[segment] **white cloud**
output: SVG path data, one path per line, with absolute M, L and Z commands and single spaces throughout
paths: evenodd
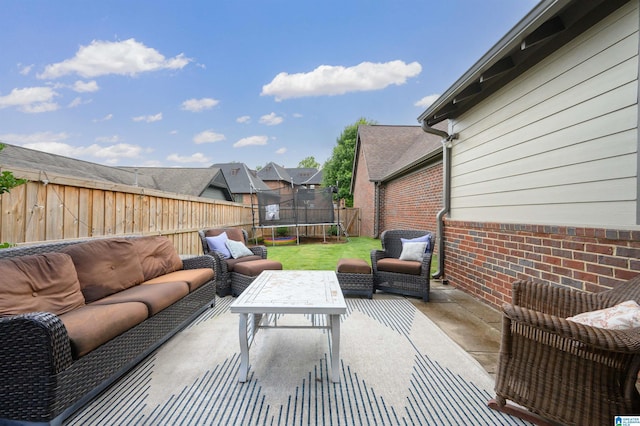
M 239 140 L 235 143 L 233 145 L 234 148 L 238 148 L 248 146 L 253 146 L 266 145 L 268 140 L 268 136 L 252 136 L 244 138 Z
M 268 84 L 263 86 L 261 95 L 274 96 L 277 101 L 285 99 L 311 96 L 338 95 L 358 91 L 368 91 L 382 89 L 392 84 L 399 85 L 404 84 L 408 78 L 418 75 L 422 69 L 421 65 L 416 61 L 409 64 L 399 60 L 382 63 L 364 62 L 352 67 L 321 65 L 311 72 L 291 74 L 284 72 L 280 73 Z
M 99 119 L 94 119 L 93 122 L 102 122 L 111 120 L 113 118 L 113 114 L 110 113 L 103 117 Z
M 86 78 L 112 74 L 133 76 L 145 72 L 157 71 L 164 69 L 180 69 L 186 66 L 192 60 L 180 54 L 172 58 L 167 58 L 157 51 L 132 38 L 124 41 L 113 42 L 93 40 L 88 46 L 80 46 L 74 57 L 46 66 L 44 71 L 37 77 L 43 79 L 55 79 L 67 75 L 76 74 Z
M 259 122 L 262 124 L 270 126 L 281 124 L 284 120 L 282 116 L 278 116 L 273 112 L 269 113 L 271 114 L 264 115 L 260 117 Z
M 94 92 L 99 90 L 99 86 L 95 80 L 84 82 L 79 80 L 74 83 L 72 90 L 73 90 L 80 93 L 89 92 Z
M 58 94 L 51 87 L 30 87 L 18 89 L 13 89 L 10 94 L 4 96 L 0 96 L 0 109 L 10 107 L 17 107 L 20 111 L 28 113 L 34 113 L 52 111 L 57 110 L 59 106 L 53 100 Z
M 57 133 L 51 132 L 35 132 L 37 133 L 25 134 L 0 134 L 0 141 L 6 142 L 12 144 L 25 146 L 28 144 L 47 143 L 54 144 L 61 143 L 69 138 L 68 134 L 64 132 Z
M 112 144 L 121 142 L 121 137 L 118 135 L 112 135 L 114 136 L 110 136 L 96 137 L 95 140 L 98 143 L 108 143 Z
M 92 103 L 90 99 L 85 101 L 79 96 L 75 98 L 70 102 L 69 103 L 69 108 L 75 108 L 80 106 L 81 105 L 88 104 Z
M 194 143 L 199 144 L 208 143 L 212 143 L 225 140 L 226 139 L 223 134 L 217 133 L 212 130 L 206 130 L 195 135 L 193 139 Z
M 174 153 L 169 155 L 166 160 L 179 163 L 211 163 L 211 159 L 207 157 L 201 153 L 195 153 L 189 156 L 183 156 Z
M 95 157 L 103 159 L 137 158 L 141 156 L 141 154 L 151 152 L 152 150 L 143 148 L 140 146 L 121 143 L 107 146 L 102 146 L 95 144 L 88 147 L 84 148 L 85 155 L 89 155 Z
M 303 114 L 299 113 L 294 113 L 293 116 L 295 118 L 302 118 L 303 116 Z
M 19 73 L 22 75 L 28 75 L 31 71 L 34 65 L 33 64 L 29 65 L 26 65 L 18 64 L 19 69 Z
M 201 99 L 190 99 L 183 102 L 181 106 L 181 109 L 193 112 L 199 112 L 205 110 L 210 109 L 215 106 L 219 103 L 219 101 L 211 98 L 203 98 Z
M 162 113 L 157 113 L 159 114 L 151 115 L 146 115 L 134 117 L 131 119 L 136 122 L 145 122 L 149 123 L 159 121 L 161 121 L 163 117 Z
M 283 147 L 275 151 L 275 154 L 279 154 L 277 155 L 283 154 L 287 152 L 287 148 Z
M 433 104 L 440 96 L 439 94 L 432 94 L 427 96 L 426 96 L 414 103 L 414 106 L 425 108 L 426 108 Z
M 236 122 L 242 124 L 246 124 L 250 122 L 250 116 L 246 115 L 244 116 L 238 117 L 236 120 Z

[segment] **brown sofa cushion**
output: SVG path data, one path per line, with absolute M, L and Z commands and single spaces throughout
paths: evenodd
M 241 229 L 235 228 L 227 228 L 223 229 L 212 229 L 205 231 L 205 237 L 214 237 L 219 235 L 224 232 L 226 232 L 229 239 L 242 242 L 245 242 L 243 233 Z
M 131 240 L 140 261 L 145 281 L 175 271 L 182 269 L 183 264 L 171 241 L 167 237 L 161 236 L 150 236 L 146 237 L 136 238 Z
M 84 355 L 145 320 L 148 316 L 147 308 L 144 303 L 132 302 L 109 305 L 87 305 L 69 312 L 60 316 L 69 336 L 71 343 L 72 357 L 76 359 Z
M 167 307 L 181 299 L 189 293 L 189 287 L 186 282 L 168 282 L 149 285 L 138 285 L 100 299 L 90 304 L 92 305 L 119 304 L 125 302 L 140 302 L 145 304 L 148 310 L 149 316 L 153 316 Z
M 236 264 L 234 268 L 234 272 L 244 275 L 249 276 L 257 276 L 262 272 L 266 270 L 282 270 L 282 264 L 276 261 L 265 259 L 261 259 L 248 262 L 243 262 Z
M 252 261 L 261 260 L 261 256 L 255 255 L 251 255 L 253 256 L 247 256 L 236 259 L 230 258 L 231 259 L 226 259 L 227 267 L 227 271 L 230 272 L 234 271 L 236 265 L 240 263 L 248 262 Z
M 181 270 L 162 275 L 142 283 L 142 285 L 159 283 L 180 281 L 185 282 L 188 284 L 190 291 L 194 290 L 213 279 L 215 275 L 213 269 L 209 268 L 198 268 L 200 269 Z
M 106 296 L 133 286 L 144 281 L 143 271 L 137 254 L 132 243 L 123 239 L 102 239 L 76 244 L 66 247 L 63 251 L 71 256 L 77 272 L 83 294 L 87 303 L 91 302 Z
M 422 263 L 415 261 L 409 261 L 401 260 L 393 258 L 382 258 L 377 263 L 377 268 L 379 271 L 392 272 L 404 274 L 420 275 Z
M 337 264 L 336 271 L 341 273 L 371 274 L 371 268 L 367 262 L 362 259 L 344 258 L 339 260 Z
M 46 253 L 35 255 L 25 256 L 0 260 L 0 295 L 0 316 L 4 316 L 43 311 L 59 315 L 85 305 L 85 301 L 72 260 L 68 255 L 61 253 Z

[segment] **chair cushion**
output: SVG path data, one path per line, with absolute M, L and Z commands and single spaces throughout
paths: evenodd
M 145 320 L 148 316 L 148 310 L 144 303 L 132 302 L 125 303 L 102 305 L 87 305 L 59 316 L 66 329 L 71 343 L 72 356 L 75 360 L 86 354 Z
M 339 259 L 337 264 L 336 271 L 341 273 L 371 274 L 371 268 L 365 260 L 361 259 L 347 258 Z
M 282 264 L 276 261 L 265 259 L 256 260 L 247 262 L 243 262 L 236 264 L 234 268 L 234 272 L 239 273 L 243 275 L 250 276 L 257 276 L 262 272 L 266 270 L 282 270 Z
M 225 231 L 220 234 L 215 236 L 211 236 L 205 237 L 208 246 L 211 251 L 217 251 L 223 254 L 224 258 L 227 259 L 231 258 L 231 254 L 229 250 L 226 245 L 226 241 L 229 239 Z
M 230 272 L 234 270 L 236 265 L 240 263 L 248 262 L 258 260 L 262 260 L 262 257 L 261 257 L 257 255 L 252 255 L 254 256 L 248 256 L 236 259 L 231 258 L 226 260 L 227 267 L 227 271 Z
M 174 271 L 182 269 L 183 265 L 181 260 L 172 243 L 167 237 L 161 236 L 149 236 L 130 240 L 132 243 L 140 261 L 145 281 Z
M 232 240 L 237 241 L 244 242 L 244 235 L 242 229 L 234 228 L 227 228 L 225 229 L 212 229 L 205 231 L 205 237 L 215 236 L 219 235 L 224 232 L 226 233 L 228 238 Z
M 630 300 L 618 304 L 613 307 L 583 313 L 567 318 L 567 320 L 599 328 L 620 330 L 640 327 L 640 305 L 634 300 Z
M 245 246 L 242 242 L 238 241 L 230 240 L 226 240 L 225 244 L 229 251 L 232 257 L 235 259 L 248 256 L 252 256 L 254 253 Z
M 127 302 L 137 302 L 144 303 L 147 307 L 149 316 L 153 316 L 167 307 L 181 299 L 189 293 L 189 285 L 185 282 L 167 282 L 145 285 L 138 285 L 114 294 L 101 298 L 90 305 L 96 305 L 117 304 Z
M 192 269 L 175 271 L 164 275 L 159 276 L 150 280 L 145 281 L 141 285 L 180 281 L 185 282 L 188 284 L 190 291 L 193 291 L 213 279 L 215 274 L 212 268 L 200 268 L 198 269 Z
M 427 242 L 404 242 L 402 246 L 402 251 L 399 260 L 417 261 L 421 262 L 424 254 L 426 250 Z
M 77 272 L 80 285 L 86 301 L 88 303 L 138 284 L 144 281 L 144 276 L 141 264 L 133 245 L 130 241 L 122 239 L 104 239 L 74 244 L 62 250 L 71 256 Z
M 0 316 L 14 315 L 31 312 L 49 312 L 59 315 L 81 307 L 85 305 L 85 301 L 71 256 L 61 253 L 46 253 L 36 255 L 24 256 L 0 260 L 0 295 Z
M 401 260 L 393 258 L 384 258 L 377 261 L 377 269 L 381 271 L 399 273 L 403 274 L 420 275 L 422 266 L 421 262 L 413 261 L 409 261 Z

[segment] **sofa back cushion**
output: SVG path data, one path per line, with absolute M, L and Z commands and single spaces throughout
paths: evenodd
M 145 281 L 179 270 L 183 269 L 183 264 L 171 241 L 167 237 L 161 236 L 150 236 L 132 239 L 131 241 L 140 261 Z
M 76 269 L 81 288 L 87 303 L 91 302 L 138 284 L 144 281 L 144 275 L 140 261 L 132 243 L 125 239 L 101 239 L 72 245 L 62 250 L 71 256 Z
M 14 315 L 31 312 L 49 312 L 59 315 L 85 305 L 85 301 L 72 259 L 69 255 L 61 253 L 45 253 L 0 260 L 0 295 L 0 316 Z

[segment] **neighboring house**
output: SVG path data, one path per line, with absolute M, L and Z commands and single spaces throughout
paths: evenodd
M 450 160 L 450 175 L 444 181 L 451 194 L 445 201 L 443 256 L 439 256 L 439 271 L 450 283 L 480 297 L 496 306 L 511 300 L 512 282 L 520 279 L 551 282 L 560 286 L 596 291 L 609 288 L 640 273 L 640 230 L 638 122 L 638 69 L 639 21 L 638 0 L 620 1 L 543 0 L 417 118 L 425 130 L 450 140 L 444 153 L 445 164 Z M 448 132 L 435 131 L 431 126 L 448 121 Z
M 322 185 L 322 171 L 315 168 L 285 168 L 271 162 L 257 172 L 257 176 L 272 189 L 279 189 L 283 191 L 290 191 L 301 186 L 312 189 L 318 186 Z
M 258 192 L 271 189 L 258 177 L 256 172 L 250 169 L 243 163 L 223 163 L 210 166 L 221 169 L 224 176 L 235 201 L 247 205 L 252 205 L 258 203 L 255 194 Z
M 38 171 L 42 174 L 42 180 L 47 180 L 47 173 L 62 175 L 74 178 L 140 187 L 179 194 L 231 201 L 231 194 L 220 169 L 204 168 L 199 169 L 179 168 L 112 167 L 89 162 L 8 144 L 4 144 L 5 148 L 0 151 L 0 165 L 9 169 L 16 168 Z
M 436 228 L 435 218 L 442 205 L 442 148 L 441 137 L 425 133 L 420 126 L 359 125 L 357 135 L 351 185 L 354 207 L 360 209 L 360 235 L 378 238 L 385 229 L 427 229 L 435 234 Z

